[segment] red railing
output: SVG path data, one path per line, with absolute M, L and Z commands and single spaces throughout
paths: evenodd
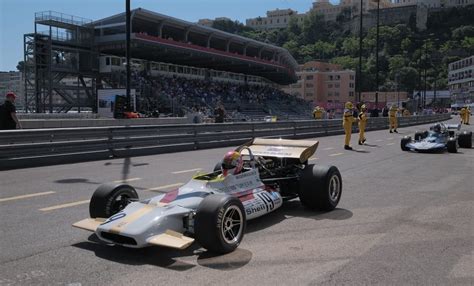
M 139 39 L 151 41 L 156 42 L 170 46 L 178 47 L 195 50 L 207 53 L 216 55 L 220 55 L 232 58 L 234 58 L 257 63 L 262 63 L 267 65 L 271 65 L 276 67 L 284 69 L 288 74 L 291 74 L 289 68 L 275 62 L 252 57 L 238 54 L 224 51 L 222 51 L 211 48 L 204 47 L 193 44 L 185 43 L 177 41 L 149 35 L 141 33 L 135 33 L 135 37 Z

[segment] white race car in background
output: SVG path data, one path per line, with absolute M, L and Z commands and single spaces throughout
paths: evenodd
M 244 169 L 241 174 L 222 176 L 219 162 L 212 173 L 196 175 L 187 183 L 179 188 L 146 200 L 139 200 L 137 193 L 132 186 L 124 184 L 102 185 L 94 192 L 89 206 L 90 218 L 74 223 L 73 226 L 94 232 L 102 242 L 135 248 L 139 248 L 154 245 L 183 249 L 192 244 L 194 240 L 210 251 L 218 253 L 227 253 L 236 249 L 243 238 L 247 221 L 271 212 L 281 207 L 285 200 L 298 197 L 303 205 L 311 209 L 330 211 L 336 207 L 340 199 L 342 191 L 342 180 L 339 170 L 333 166 L 308 165 L 308 160 L 317 149 L 318 141 L 285 140 L 277 139 L 262 139 L 258 138 L 237 148 L 244 156 Z

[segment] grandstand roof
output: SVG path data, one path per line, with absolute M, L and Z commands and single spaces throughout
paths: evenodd
M 299 65 L 286 49 L 244 37 L 179 19 L 144 9 L 139 8 L 131 11 L 132 31 L 132 57 L 221 70 L 243 73 L 261 76 L 281 84 L 288 84 L 296 81 L 295 71 Z M 121 55 L 125 54 L 124 44 L 125 36 L 124 30 L 125 24 L 125 12 L 90 23 L 98 31 L 96 39 L 100 52 Z

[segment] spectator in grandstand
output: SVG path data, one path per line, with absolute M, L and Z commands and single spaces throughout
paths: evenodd
M 4 104 L 0 106 L 0 130 L 7 130 L 16 129 L 18 125 L 19 130 L 20 128 L 21 130 L 22 126 L 18 119 L 16 115 L 16 108 L 14 104 L 16 99 L 16 97 L 15 93 L 11 92 L 7 92 L 6 97 Z
M 225 115 L 225 111 L 224 106 L 220 103 L 217 108 L 216 108 L 214 112 L 215 118 L 215 123 L 223 123 L 224 121 Z

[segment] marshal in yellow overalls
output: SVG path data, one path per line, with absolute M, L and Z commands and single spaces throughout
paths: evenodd
M 461 124 L 464 124 L 465 123 L 465 119 L 466 109 L 467 108 L 463 107 L 460 110 L 460 111 L 459 115 L 460 113 Z
M 393 130 L 393 132 L 398 133 L 397 129 L 398 125 L 398 121 L 397 117 L 398 109 L 395 105 L 392 105 L 389 111 L 389 125 L 390 131 L 388 132 L 392 133 L 392 128 Z
M 352 131 L 352 125 L 356 120 L 353 116 L 353 104 L 350 102 L 346 102 L 343 117 L 343 126 L 345 134 L 345 142 L 344 149 L 348 150 L 352 150 L 353 149 L 349 146 L 350 144 L 351 135 Z
M 365 134 L 366 123 L 367 123 L 366 105 L 365 104 L 361 106 L 361 111 L 358 116 L 359 122 L 358 121 L 359 133 L 359 142 L 358 140 L 359 145 L 363 145 L 365 142 L 366 141 Z
M 469 120 L 470 122 L 470 117 L 471 113 L 469 105 L 468 107 L 467 105 L 466 109 L 464 121 L 464 124 L 469 125 L 470 125 Z

